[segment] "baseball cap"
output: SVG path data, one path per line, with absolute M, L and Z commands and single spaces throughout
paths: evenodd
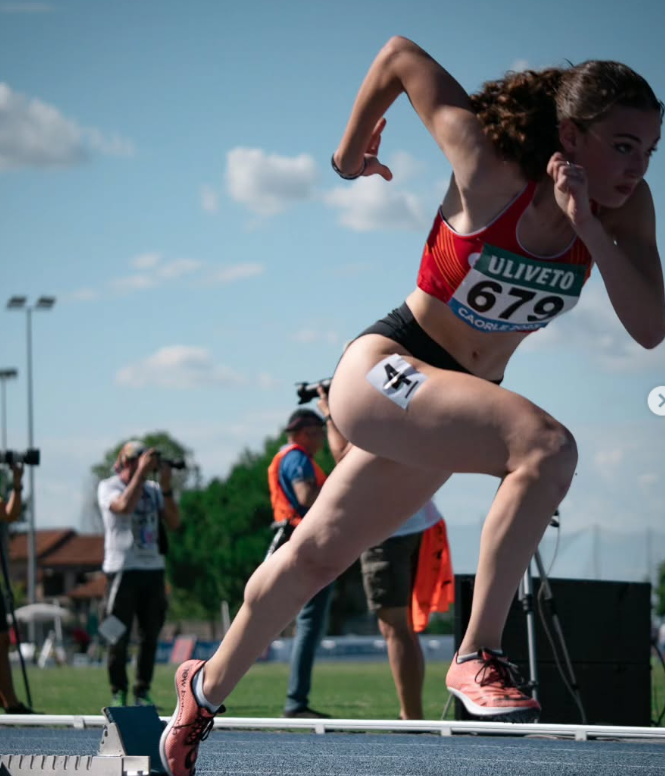
M 326 421 L 315 411 L 308 409 L 296 409 L 290 416 L 287 424 L 285 428 L 287 432 L 295 431 L 308 426 L 324 426 Z

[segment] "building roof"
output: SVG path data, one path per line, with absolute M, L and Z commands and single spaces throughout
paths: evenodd
M 104 556 L 104 535 L 74 535 L 51 552 L 40 557 L 40 566 L 44 567 L 69 566 L 91 566 L 97 568 L 101 568 Z
M 76 534 L 73 529 L 46 529 L 35 531 L 36 557 L 41 560 L 47 554 L 53 551 Z M 10 561 L 26 561 L 28 554 L 28 533 L 21 533 L 11 535 L 9 557 Z

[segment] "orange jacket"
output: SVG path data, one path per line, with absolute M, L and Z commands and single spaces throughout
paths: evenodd
M 426 629 L 431 612 L 446 612 L 454 601 L 454 577 L 445 521 L 441 520 L 423 532 L 418 558 L 416 576 L 410 609 L 411 621 L 415 632 L 420 633 Z
M 320 488 L 328 477 L 308 452 L 302 446 L 295 444 L 289 444 L 280 450 L 273 459 L 268 469 L 268 481 L 275 522 L 281 522 L 287 519 L 294 528 L 302 521 L 302 517 L 291 503 L 280 482 L 279 473 L 281 463 L 284 457 L 294 449 L 302 451 L 310 460 L 314 469 L 317 484 Z

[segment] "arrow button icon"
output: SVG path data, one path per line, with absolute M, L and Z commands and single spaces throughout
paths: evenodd
M 650 410 L 656 415 L 665 417 L 665 386 L 657 386 L 651 390 L 648 396 L 647 402 Z

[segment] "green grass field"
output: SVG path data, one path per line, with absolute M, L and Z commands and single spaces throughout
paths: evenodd
M 321 661 L 316 664 L 310 701 L 313 708 L 326 712 L 336 718 L 363 719 L 397 719 L 399 710 L 388 662 L 367 663 L 327 662 Z M 39 712 L 51 714 L 100 714 L 102 707 L 109 704 L 110 698 L 106 669 L 102 667 L 77 668 L 55 667 L 44 669 L 30 668 L 28 675 L 34 707 Z M 234 717 L 281 717 L 287 684 L 288 668 L 286 664 L 269 663 L 255 665 L 228 699 L 228 713 Z M 444 682 L 449 663 L 431 662 L 427 667 L 424 695 L 425 718 L 439 720 L 448 696 Z M 152 695 L 162 715 L 170 715 L 174 705 L 173 666 L 158 665 L 156 669 Z M 654 663 L 654 680 L 652 692 L 654 710 L 653 717 L 657 718 L 665 703 L 665 676 L 661 667 Z M 14 680 L 20 697 L 24 699 L 24 688 L 20 669 L 14 669 Z M 454 710 L 452 704 L 447 718 L 453 719 Z

